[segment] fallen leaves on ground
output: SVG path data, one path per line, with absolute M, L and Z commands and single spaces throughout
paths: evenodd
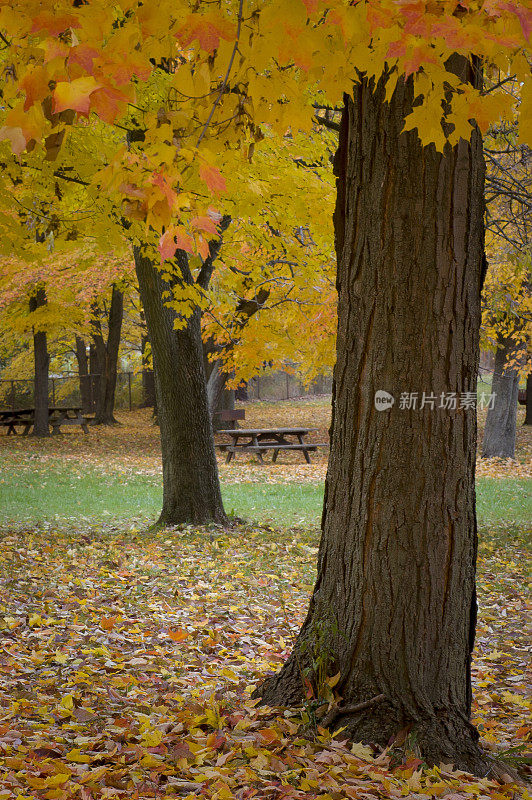
M 306 610 L 314 577 L 316 533 L 247 527 L 224 530 L 168 529 L 154 533 L 122 528 L 57 528 L 44 524 L 35 528 L 1 530 L 0 685 L 0 800 L 129 798 L 202 797 L 215 799 L 284 798 L 335 800 L 350 798 L 445 797 L 449 800 L 472 797 L 506 800 L 527 794 L 517 787 L 474 778 L 446 767 L 428 770 L 413 761 L 391 770 L 387 754 L 332 739 L 326 730 L 309 727 L 305 710 L 276 711 L 254 706 L 249 697 L 254 684 L 285 660 Z M 525 630 L 524 559 L 518 543 L 510 540 L 504 548 L 489 538 L 480 550 L 480 622 L 474 673 L 476 696 L 474 716 L 488 747 L 520 748 L 530 736 L 530 726 L 523 722 L 530 710 L 524 688 Z
M 151 409 L 140 409 L 130 412 L 117 412 L 121 424 L 117 426 L 92 426 L 87 436 L 77 429 L 65 430 L 65 434 L 44 440 L 31 437 L 0 435 L 0 447 L 4 464 L 20 465 L 20 459 L 31 459 L 32 467 L 43 467 L 60 457 L 65 466 L 78 464 L 81 458 L 84 465 L 110 473 L 162 476 L 159 428 L 154 424 Z M 276 464 L 271 463 L 271 456 L 267 456 L 265 465 L 258 464 L 256 456 L 239 454 L 230 464 L 225 464 L 225 454 L 217 454 L 221 479 L 228 483 L 321 483 L 325 479 L 329 449 L 324 447 L 311 454 L 312 464 L 307 464 L 300 452 L 282 452 Z M 306 426 L 318 429 L 309 435 L 308 442 L 327 442 L 330 422 L 330 398 L 270 402 L 246 402 L 246 427 L 267 427 Z M 532 478 L 532 426 L 521 425 L 524 413 L 521 407 L 518 412 L 516 459 L 477 459 L 477 476 L 499 478 Z M 479 439 L 482 434 L 486 411 L 479 411 Z M 216 436 L 218 443 L 227 440 L 222 436 Z M 123 457 L 127 451 L 127 466 Z

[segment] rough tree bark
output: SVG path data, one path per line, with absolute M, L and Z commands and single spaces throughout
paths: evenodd
M 415 132 L 400 133 L 413 102 L 412 80 L 399 80 L 390 103 L 386 103 L 382 80 L 373 93 L 366 79 L 354 87 L 354 99 L 346 95 L 335 165 L 338 192 L 335 220 L 339 302 L 337 361 L 334 374 L 331 450 L 326 483 L 317 578 L 307 617 L 291 654 L 280 673 L 264 682 L 255 693 L 270 705 L 296 704 L 304 697 L 305 681 L 310 680 L 319 695 L 319 673 L 341 676 L 336 688 L 344 704 L 355 704 L 385 695 L 363 711 L 338 715 L 335 725 L 357 740 L 386 744 L 402 730 L 429 763 L 449 762 L 474 771 L 482 769 L 476 731 L 470 723 L 471 690 L 470 663 L 476 621 L 475 572 L 477 541 L 475 506 L 476 410 L 438 408 L 441 393 L 476 392 L 483 252 L 483 198 L 484 166 L 480 133 L 440 155 L 433 146 L 422 148 Z M 436 395 L 435 408 L 401 409 L 401 392 Z M 375 409 L 375 391 L 384 390 L 395 396 L 395 404 L 387 410 Z M 449 66 L 474 80 L 465 62 L 453 56 Z
M 49 356 L 47 348 L 47 339 L 46 332 L 34 329 L 33 335 L 34 353 L 34 402 L 35 410 L 33 435 L 41 437 L 49 436 L 49 396 L 48 392 L 49 372 Z M 29 299 L 29 309 L 32 313 L 47 304 L 45 288 L 40 288 Z
M 80 392 L 82 409 L 83 413 L 92 413 L 91 391 L 89 371 L 89 359 L 87 353 L 85 340 L 81 336 L 76 336 L 75 344 L 76 344 L 75 352 L 78 365 Z
M 118 359 L 120 344 L 123 315 L 123 293 L 117 286 L 113 284 L 108 320 L 108 327 L 107 342 L 104 338 L 99 317 L 95 316 L 92 322 L 92 337 L 94 342 L 99 372 L 99 386 L 96 396 L 96 411 L 93 425 L 104 424 L 109 425 L 117 423 L 114 412 Z
M 525 414 L 525 418 L 523 424 L 526 425 L 532 425 L 532 372 L 527 375 L 526 390 Z
M 161 435 L 163 470 L 163 506 L 158 523 L 163 524 L 225 522 L 226 518 L 221 497 L 213 435 L 208 405 L 201 335 L 201 315 L 198 307 L 188 319 L 184 328 L 174 329 L 176 313 L 165 304 L 164 298 L 174 290 L 163 278 L 156 265 L 137 248 L 133 249 L 141 298 L 152 348 L 152 357 L 154 361 L 158 416 Z M 189 285 L 193 282 L 186 254 L 178 250 L 176 258 L 180 276 L 175 278 Z
M 511 337 L 498 336 L 492 384 L 493 405 L 488 408 L 482 446 L 482 458 L 496 457 L 505 458 L 514 458 L 515 452 L 518 392 L 519 388 L 519 374 L 516 368 L 506 366 L 507 362 L 515 352 L 515 344 Z

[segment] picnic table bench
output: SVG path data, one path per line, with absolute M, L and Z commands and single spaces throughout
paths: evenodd
M 88 434 L 88 426 L 89 416 L 81 414 L 81 407 L 75 406 L 59 407 L 49 407 L 49 424 L 52 428 L 52 434 L 60 434 L 60 428 L 64 425 L 73 425 L 80 426 L 85 433 Z M 7 427 L 7 435 L 17 435 L 17 427 L 23 427 L 22 435 L 27 435 L 34 424 L 35 412 L 35 408 L 27 408 L 14 410 L 8 409 L 0 410 L 0 427 Z
M 231 437 L 231 443 L 223 443 L 216 445 L 220 450 L 227 453 L 226 463 L 230 462 L 237 452 L 255 453 L 260 463 L 264 463 L 262 455 L 269 450 L 273 450 L 272 462 L 276 463 L 279 451 L 294 450 L 301 451 L 307 463 L 311 463 L 309 452 L 316 451 L 318 447 L 325 447 L 327 443 L 312 443 L 305 441 L 305 437 L 311 432 L 318 430 L 317 428 L 293 427 L 294 428 L 232 429 L 221 430 L 217 433 Z
M 238 427 L 238 421 L 245 419 L 245 409 L 222 409 L 214 414 L 216 421 L 223 422 L 230 424 L 233 429 Z

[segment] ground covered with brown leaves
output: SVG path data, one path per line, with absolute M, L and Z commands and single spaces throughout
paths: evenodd
M 80 461 L 88 466 L 147 475 L 162 475 L 159 428 L 154 423 L 151 409 L 142 409 L 130 412 L 116 411 L 120 425 L 91 427 L 89 435 L 84 436 L 79 429 L 65 429 L 65 434 L 40 441 L 29 437 L 0 435 L 0 455 L 17 457 L 30 455 L 36 462 L 45 463 L 47 459 L 62 458 L 66 464 Z M 317 483 L 325 479 L 329 449 L 323 446 L 312 455 L 312 464 L 306 464 L 299 452 L 283 452 L 275 465 L 269 459 L 265 465 L 260 465 L 254 455 L 240 455 L 227 466 L 224 455 L 219 454 L 220 477 L 226 482 Z M 246 418 L 240 427 L 282 427 L 299 426 L 317 429 L 308 434 L 308 442 L 325 443 L 329 441 L 331 402 L 330 396 L 291 401 L 266 402 L 254 401 L 245 403 Z M 532 426 L 523 426 L 524 410 L 519 406 L 515 459 L 477 459 L 477 475 L 498 478 L 532 478 Z M 485 410 L 479 412 L 479 442 L 482 437 L 486 414 Z M 227 437 L 216 435 L 216 443 L 229 442 Z
M 527 796 L 526 789 L 453 771 L 450 765 L 425 770 L 413 752 L 400 766 L 391 768 L 391 754 L 333 738 L 314 721 L 312 705 L 284 712 L 255 707 L 249 698 L 254 685 L 267 673 L 277 669 L 287 655 L 304 614 L 314 578 L 317 533 L 248 527 L 219 530 L 169 529 L 155 533 L 107 527 L 72 530 L 42 525 L 1 532 L 0 771 L 0 800 L 128 798 L 204 797 L 218 800 L 268 798 L 339 800 L 346 798 L 490 798 L 500 800 Z M 484 742 L 502 766 L 520 759 L 532 730 L 525 683 L 526 633 L 525 554 L 517 537 L 504 544 L 486 534 L 480 552 L 480 618 L 474 668 L 475 694 L 474 718 Z
M 451 765 L 425 769 L 413 751 L 397 767 L 394 754 L 333 738 L 316 721 L 312 699 L 303 708 L 286 711 L 257 708 L 249 696 L 264 674 L 277 670 L 290 651 L 307 606 L 314 579 L 318 539 L 317 522 L 302 529 L 294 518 L 280 527 L 241 524 L 229 529 L 170 529 L 151 533 L 132 520 L 113 523 L 111 515 L 91 519 L 82 511 L 100 482 L 126 488 L 141 480 L 160 485 L 160 436 L 148 410 L 118 415 L 120 427 L 91 429 L 86 437 L 78 429 L 43 441 L 27 437 L 0 437 L 0 493 L 42 494 L 45 511 L 57 484 L 64 482 L 66 503 L 54 520 L 34 509 L 31 523 L 0 522 L 0 800 L 99 800 L 103 798 L 168 798 L 339 800 L 346 798 L 475 798 L 499 800 L 528 796 L 524 786 L 492 780 L 514 766 L 524 770 L 532 731 L 526 671 L 530 637 L 527 630 L 526 529 L 503 525 L 482 528 L 479 567 L 479 619 L 474 666 L 474 721 L 497 766 L 482 780 L 453 770 Z M 308 484 L 294 489 L 307 491 L 324 482 L 328 452 L 323 448 L 309 467 L 298 453 L 283 453 L 278 464 L 260 465 L 247 455 L 227 466 L 219 457 L 223 484 L 266 484 L 263 503 L 272 503 L 269 493 L 286 484 Z M 329 398 L 290 403 L 247 403 L 246 427 L 270 427 L 299 425 L 318 428 L 310 437 L 314 442 L 328 441 Z M 479 461 L 478 472 L 485 477 L 526 479 L 532 475 L 532 434 L 520 425 L 516 461 Z M 514 503 L 522 504 L 527 482 L 521 484 Z

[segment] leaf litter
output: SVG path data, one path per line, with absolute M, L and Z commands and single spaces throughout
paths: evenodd
M 309 708 L 284 710 L 256 707 L 249 694 L 264 675 L 277 670 L 287 656 L 305 613 L 315 574 L 318 532 L 241 526 L 230 529 L 166 529 L 155 533 L 111 526 L 67 528 L 42 524 L 1 530 L 0 583 L 0 687 L 0 800 L 97 800 L 101 798 L 212 798 L 216 800 L 267 798 L 339 800 L 343 798 L 491 798 L 498 800 L 529 796 L 523 787 L 454 771 L 450 765 L 427 770 L 413 757 L 392 769 L 389 754 L 344 741 L 312 723 Z M 475 701 L 473 717 L 485 745 L 502 760 L 523 754 L 532 733 L 525 675 L 527 650 L 524 557 L 518 539 L 483 537 L 479 568 L 480 614 L 474 666 Z
M 131 475 L 162 476 L 159 428 L 154 423 L 151 409 L 139 409 L 130 412 L 118 410 L 119 426 L 92 426 L 88 435 L 73 429 L 60 436 L 55 436 L 42 440 L 22 436 L 14 437 L 0 436 L 0 453 L 5 467 L 38 469 L 56 465 L 59 457 L 63 466 L 74 471 L 80 466 L 97 469 L 106 474 L 127 476 Z M 299 452 L 282 452 L 277 463 L 258 464 L 256 456 L 239 454 L 230 464 L 225 464 L 225 454 L 218 453 L 220 476 L 225 483 L 262 483 L 319 484 L 325 479 L 329 449 L 321 446 L 312 456 L 312 464 L 306 464 Z M 247 427 L 269 427 L 304 426 L 317 429 L 309 434 L 308 442 L 324 443 L 329 441 L 331 401 L 328 397 L 273 402 L 251 401 L 245 403 Z M 477 477 L 508 478 L 532 478 L 532 426 L 523 426 L 524 411 L 520 406 L 518 413 L 516 459 L 477 459 Z M 479 442 L 482 437 L 486 411 L 479 410 Z M 227 437 L 216 435 L 216 442 L 228 442 Z

